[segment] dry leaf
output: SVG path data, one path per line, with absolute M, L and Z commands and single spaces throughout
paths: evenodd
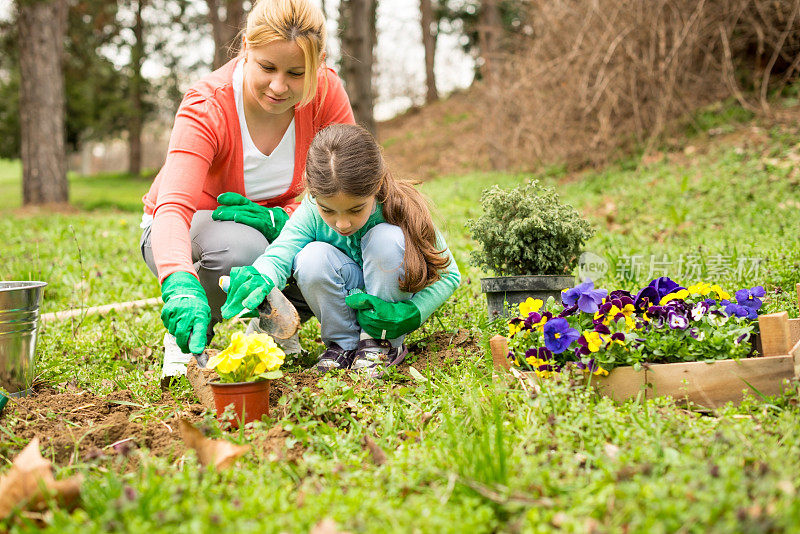
M 207 438 L 196 428 L 185 419 L 180 419 L 179 424 L 180 431 L 186 445 L 196 451 L 199 460 L 202 465 L 212 465 L 215 470 L 227 469 L 240 457 L 247 453 L 250 449 L 250 445 L 237 445 L 225 440 L 218 440 Z
M 13 510 L 19 507 L 31 510 L 43 509 L 48 498 L 54 497 L 60 505 L 70 508 L 78 501 L 83 476 L 77 475 L 63 480 L 55 481 L 51 462 L 43 458 L 40 453 L 38 438 L 34 438 L 12 462 L 12 467 L 4 476 L 0 477 L 0 520 L 8 517 Z
M 363 442 L 364 446 L 369 450 L 373 463 L 378 466 L 382 465 L 387 462 L 387 457 L 385 453 L 381 447 L 368 436 L 365 436 Z

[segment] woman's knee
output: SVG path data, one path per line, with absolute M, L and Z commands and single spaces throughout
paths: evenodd
M 193 262 L 198 263 L 200 268 L 218 272 L 229 272 L 231 268 L 238 266 L 251 265 L 264 251 L 269 243 L 259 231 L 246 225 L 229 221 L 215 221 L 211 219 L 210 211 L 197 211 L 192 222 L 191 234 Z

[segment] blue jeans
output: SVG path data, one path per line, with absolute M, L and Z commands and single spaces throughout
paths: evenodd
M 332 341 L 348 351 L 357 347 L 361 332 L 354 310 L 346 305 L 345 298 L 350 291 L 357 288 L 390 302 L 408 300 L 413 294 L 399 290 L 399 281 L 404 273 L 403 260 L 405 249 L 405 240 L 402 230 L 398 226 L 382 223 L 369 230 L 361 239 L 363 269 L 343 252 L 328 243 L 316 241 L 308 244 L 294 258 L 293 275 L 306 302 L 320 322 L 323 341 L 327 347 Z M 401 346 L 404 336 L 389 341 L 396 347 Z

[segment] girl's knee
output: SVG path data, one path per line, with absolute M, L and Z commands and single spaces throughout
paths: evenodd
M 386 223 L 380 223 L 367 232 L 362 239 L 362 252 L 365 262 L 368 258 L 374 260 L 384 260 L 380 263 L 401 263 L 405 252 L 405 235 L 400 227 Z
M 296 256 L 294 260 L 294 277 L 301 289 L 307 290 L 315 286 L 331 284 L 350 289 L 362 286 L 362 276 L 360 267 L 332 245 L 322 242 L 313 242 L 306 245 Z

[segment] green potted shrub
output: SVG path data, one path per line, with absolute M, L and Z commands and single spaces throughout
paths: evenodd
M 484 191 L 480 200 L 484 211 L 481 216 L 467 223 L 469 230 L 481 248 L 472 252 L 471 262 L 481 268 L 492 272 L 498 276 L 480 279 L 482 291 L 486 293 L 490 317 L 505 313 L 506 305 L 516 305 L 530 297 L 546 300 L 550 295 L 560 301 L 560 293 L 573 285 L 574 279 L 571 273 L 576 266 L 585 243 L 594 233 L 593 227 L 571 206 L 561 203 L 554 189 L 540 185 L 538 181 L 532 180 L 521 186 L 507 190 L 494 186 Z

